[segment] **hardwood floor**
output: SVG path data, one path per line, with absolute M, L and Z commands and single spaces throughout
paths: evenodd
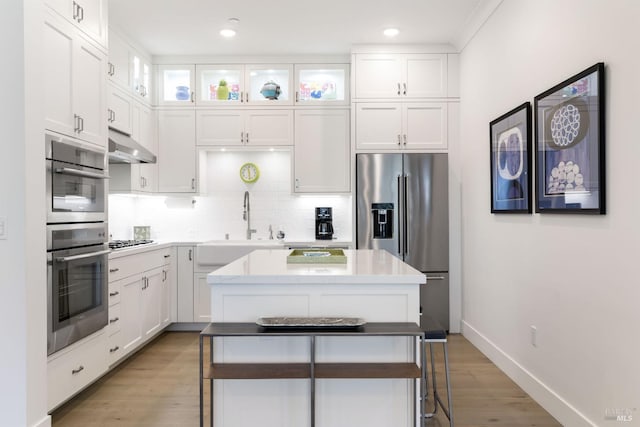
M 53 427 L 94 427 L 103 426 L 134 427 L 183 427 L 198 426 L 199 421 L 198 376 L 198 332 L 169 332 L 162 335 L 117 368 L 53 413 Z M 449 352 L 455 420 L 458 427 L 479 427 L 492 426 L 519 427 L 523 426 L 554 427 L 562 426 L 498 369 L 461 335 L 450 335 L 449 340 Z M 441 427 L 450 425 L 440 409 L 437 416 L 426 423 L 427 427 Z M 439 378 L 439 388 L 444 385 L 444 378 Z M 443 373 L 440 365 L 438 372 Z

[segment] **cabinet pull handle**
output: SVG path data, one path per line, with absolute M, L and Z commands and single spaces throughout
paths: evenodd
M 80 115 L 79 117 L 79 123 L 80 127 L 79 132 L 83 132 L 84 130 L 84 120 Z M 114 113 L 114 121 L 115 119 L 115 111 Z
M 247 91 L 245 94 L 245 102 L 247 102 L 248 104 L 249 100 L 249 94 Z
M 170 258 L 171 255 L 169 254 L 165 255 L 164 256 L 165 260 L 166 258 Z
M 397 141 L 398 146 L 402 145 L 401 144 L 401 136 L 399 133 L 397 136 L 398 143 Z
M 195 92 L 193 91 L 191 91 L 190 101 L 193 103 L 195 102 Z
M 426 276 L 427 278 L 427 280 L 445 280 L 445 277 L 443 276 Z
M 76 114 L 74 114 L 74 132 L 76 132 L 76 134 L 79 130 L 79 116 Z
M 401 84 L 399 83 L 397 83 L 397 87 L 398 87 L 397 91 L 397 95 L 400 95 L 401 93 Z
M 161 272 L 163 273 L 163 277 L 162 281 L 165 282 L 167 278 L 167 272 L 168 271 L 164 270 Z
M 74 0 L 73 5 L 73 20 L 77 20 L 77 19 L 79 15 L 79 6 Z
M 117 317 L 114 318 L 109 320 L 109 324 L 115 323 L 115 322 L 119 321 L 119 318 Z
M 240 94 L 240 101 L 241 103 L 244 102 L 244 91 L 241 91 Z
M 191 189 L 194 190 L 196 189 L 196 182 L 195 178 L 192 178 L 191 183 Z
M 114 269 L 109 269 L 110 274 L 111 273 L 114 273 L 119 271 L 119 268 L 112 268 Z
M 244 132 L 241 132 L 241 143 L 244 144 Z
M 74 369 L 71 371 L 72 375 L 78 374 L 80 372 L 84 370 L 84 366 L 80 365 L 77 369 Z
M 406 148 L 407 142 L 407 136 L 405 133 L 403 136 L 403 144 Z
M 407 84 L 405 83 L 403 83 L 403 95 L 407 95 Z
M 119 291 L 114 291 L 116 292 L 109 293 L 110 298 L 111 297 L 114 297 L 118 295 L 119 295 Z
M 247 131 L 246 135 L 246 139 L 245 137 L 246 144 L 249 144 L 249 134 Z
M 295 98 L 295 102 L 299 102 L 299 91 L 296 91 Z
M 78 6 L 79 8 L 79 17 L 78 21 L 79 23 L 83 21 L 84 19 L 84 10 L 82 6 Z
M 191 249 L 189 249 L 188 255 L 188 259 L 189 261 L 193 261 L 192 254 L 193 250 Z
M 119 346 L 117 346 L 115 347 L 110 349 L 109 352 L 112 353 L 113 353 L 119 350 Z

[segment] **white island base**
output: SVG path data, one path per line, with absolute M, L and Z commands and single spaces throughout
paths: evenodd
M 427 280 L 424 275 L 386 252 L 375 250 L 345 251 L 348 264 L 286 264 L 287 250 L 258 250 L 208 275 L 207 279 L 211 286 L 212 322 L 255 322 L 261 317 L 357 317 L 369 322 L 411 322 L 419 324 L 419 286 Z M 348 379 L 315 379 L 315 427 L 407 427 L 420 425 L 416 403 L 416 381 L 412 379 Z M 222 427 L 311 427 L 310 379 L 253 379 L 249 380 L 215 380 L 214 385 L 214 425 Z M 379 336 L 339 337 L 315 337 L 315 359 L 317 363 L 340 362 L 414 362 L 417 357 L 416 338 Z M 214 343 L 214 359 L 223 363 L 304 363 L 310 360 L 310 338 L 302 336 L 286 337 L 251 337 L 215 338 Z

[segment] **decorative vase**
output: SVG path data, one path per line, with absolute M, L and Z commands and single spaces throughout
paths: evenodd
M 229 90 L 228 86 L 224 85 L 225 86 L 218 86 L 216 94 L 217 99 L 220 100 L 228 100 L 229 94 Z

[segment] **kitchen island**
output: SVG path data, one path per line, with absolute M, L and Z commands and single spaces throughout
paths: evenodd
M 419 286 L 427 280 L 424 275 L 385 251 L 375 250 L 345 250 L 346 264 L 286 264 L 290 250 L 277 250 L 257 250 L 208 275 L 207 280 L 211 287 L 212 323 L 253 323 L 264 317 L 339 317 L 360 318 L 367 322 L 384 322 L 419 323 Z M 414 379 L 364 378 L 318 379 L 314 385 L 314 426 L 351 427 L 355 425 L 398 427 L 419 425 L 416 407 L 416 383 Z M 310 379 L 214 380 L 214 425 L 228 427 L 255 425 L 270 427 L 292 427 L 311 426 Z M 402 336 L 355 336 L 344 335 L 316 337 L 314 359 L 321 363 L 408 363 L 416 360 L 416 339 Z M 221 363 L 308 363 L 312 356 L 308 337 L 302 336 L 265 336 L 214 338 L 214 359 Z

